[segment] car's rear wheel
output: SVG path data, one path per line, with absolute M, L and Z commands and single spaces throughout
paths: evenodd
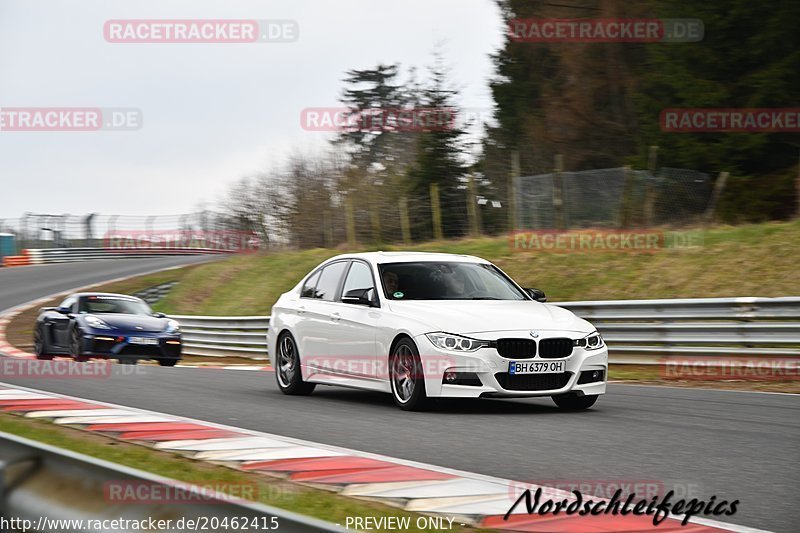
M 34 348 L 35 354 L 37 359 L 42 360 L 52 360 L 55 356 L 47 354 L 48 348 L 41 326 L 37 326 L 34 333 Z
M 277 382 L 280 389 L 284 394 L 291 395 L 308 395 L 314 390 L 315 384 L 303 381 L 300 365 L 300 357 L 295 340 L 290 333 L 284 332 L 279 338 L 277 343 L 276 364 L 275 373 Z
M 430 406 L 430 400 L 426 394 L 423 371 L 418 349 L 411 339 L 405 338 L 398 341 L 394 346 L 389 358 L 389 363 L 391 390 L 394 401 L 401 409 L 409 411 L 424 410 Z
M 80 331 L 77 327 L 73 329 L 70 339 L 70 353 L 73 358 L 77 362 L 84 362 L 89 360 L 89 357 L 82 355 L 80 335 Z
M 180 360 L 176 359 L 159 359 L 157 363 L 161 366 L 171 367 L 175 366 L 178 362 Z
M 557 406 L 565 410 L 575 411 L 588 409 L 594 405 L 598 398 L 598 395 L 586 395 L 580 396 L 573 393 L 569 393 L 567 394 L 553 396 L 552 399 Z

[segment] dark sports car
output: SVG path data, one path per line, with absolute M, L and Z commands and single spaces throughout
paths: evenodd
M 55 356 L 70 356 L 77 361 L 85 361 L 91 358 L 117 359 L 122 363 L 134 364 L 141 359 L 155 359 L 163 366 L 174 366 L 181 358 L 181 335 L 178 323 L 161 313 L 154 313 L 147 303 L 138 298 L 121 294 L 101 293 L 79 293 L 68 296 L 57 308 L 42 308 L 35 327 L 34 338 L 35 351 L 38 359 L 51 359 Z

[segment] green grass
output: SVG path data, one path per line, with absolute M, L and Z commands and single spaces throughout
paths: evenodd
M 48 422 L 20 417 L 4 413 L 0 417 L 0 430 L 9 433 L 122 465 L 146 471 L 182 482 L 211 487 L 231 487 L 233 496 L 241 496 L 241 492 L 236 491 L 237 487 L 249 489 L 255 485 L 258 489 L 250 491 L 259 502 L 331 522 L 344 524 L 346 517 L 364 516 L 379 517 L 387 516 L 412 517 L 408 531 L 424 531 L 415 527 L 415 520 L 418 515 L 376 503 L 343 497 L 328 491 L 311 488 L 288 482 L 280 478 L 240 471 L 129 443 L 69 428 L 55 426 Z M 459 526 L 454 522 L 453 532 L 481 530 Z
M 714 227 L 705 233 L 703 246 L 694 248 L 668 249 L 649 254 L 629 253 L 559 253 L 512 251 L 507 237 L 502 237 L 433 242 L 406 247 L 389 245 L 362 247 L 359 251 L 375 249 L 429 251 L 477 255 L 494 262 L 524 286 L 544 289 L 550 301 L 655 298 L 800 295 L 800 266 L 800 221 L 793 222 Z M 155 306 L 161 311 L 176 314 L 267 315 L 278 296 L 292 287 L 319 262 L 343 252 L 341 250 L 315 249 L 239 256 L 223 261 L 197 266 L 187 273 L 169 295 Z

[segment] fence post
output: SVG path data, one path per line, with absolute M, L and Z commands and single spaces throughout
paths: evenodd
M 480 227 L 480 218 L 477 202 L 477 196 L 475 186 L 474 174 L 469 174 L 467 184 L 467 212 L 469 220 L 471 235 L 475 237 L 479 236 L 481 232 Z
M 517 226 L 517 212 L 518 208 L 517 201 L 517 184 L 520 174 L 520 155 L 518 149 L 511 152 L 511 170 L 509 175 L 508 188 L 508 203 L 509 207 L 508 216 L 508 220 L 509 232 L 512 232 Z
M 407 197 L 404 196 L 399 199 L 399 208 L 401 228 L 403 243 L 407 245 L 411 245 L 411 240 L 410 227 L 408 215 L 408 206 Z
M 432 211 L 434 239 L 439 240 L 443 240 L 441 213 L 439 199 L 438 183 L 432 183 L 430 186 L 430 194 Z
M 623 168 L 623 188 L 620 208 L 619 225 L 622 228 L 626 228 L 630 226 L 632 217 L 631 210 L 631 202 L 633 194 L 633 173 L 630 165 L 625 165 Z
M 553 191 L 553 203 L 555 223 L 556 228 L 561 230 L 565 229 L 565 224 L 563 208 L 563 188 L 562 183 L 563 161 L 563 154 L 557 154 L 554 158 Z
M 727 180 L 729 176 L 729 172 L 721 172 L 716 180 L 712 194 L 711 200 L 705 214 L 705 225 L 709 225 L 713 220 L 718 202 L 726 185 Z
M 655 215 L 654 211 L 655 201 L 655 190 L 656 192 L 654 181 L 657 169 L 657 155 L 659 147 L 654 145 L 649 147 L 648 166 L 651 178 L 646 181 L 644 208 L 644 214 L 647 227 L 652 227 L 654 224 Z
M 347 243 L 351 248 L 357 246 L 355 224 L 352 202 L 352 196 L 348 194 L 345 200 L 346 231 L 347 237 Z
M 370 213 L 372 232 L 372 240 L 375 245 L 379 245 L 381 242 L 381 235 L 380 212 L 378 206 L 375 205 L 380 197 L 376 194 L 371 195 L 370 208 Z

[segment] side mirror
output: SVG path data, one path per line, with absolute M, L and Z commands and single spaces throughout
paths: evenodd
M 71 307 L 59 307 L 55 308 L 56 313 L 57 312 L 64 315 L 68 315 L 71 314 Z
M 368 288 L 370 289 L 353 289 L 349 291 L 342 296 L 342 302 L 350 304 L 373 306 L 374 303 L 369 293 L 374 289 Z
M 167 315 L 161 312 L 152 313 L 155 318 L 166 318 Z
M 538 289 L 532 288 L 526 288 L 525 290 L 532 299 L 539 302 L 544 303 L 547 301 L 546 295 L 545 295 L 544 291 Z

